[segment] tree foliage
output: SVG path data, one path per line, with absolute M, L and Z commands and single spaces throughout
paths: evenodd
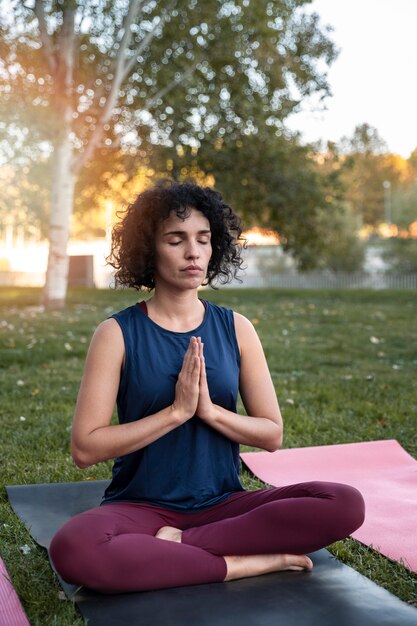
M 391 272 L 412 273 L 417 273 L 417 239 L 390 238 L 386 243 L 383 250 L 383 259 L 389 264 Z
M 292 255 L 301 269 L 310 269 L 314 267 L 328 267 L 333 270 L 359 268 L 363 255 L 359 253 L 360 244 L 356 242 L 357 219 L 348 215 L 348 208 L 344 205 L 339 172 L 332 167 L 330 158 L 319 162 L 319 155 L 309 146 L 302 146 L 296 137 L 284 134 L 278 135 L 265 128 L 262 132 L 241 137 L 233 141 L 220 140 L 203 142 L 198 150 L 181 150 L 174 153 L 170 150 L 160 150 L 161 163 L 160 170 L 166 165 L 165 174 L 181 179 L 194 172 L 199 172 L 212 179 L 243 218 L 246 228 L 255 225 L 277 230 L 284 249 Z M 342 248 L 344 257 L 337 258 Z
M 391 159 L 387 157 L 387 149 L 385 143 L 380 137 L 376 129 L 365 123 L 356 127 L 352 139 L 344 138 L 339 147 L 339 153 L 341 157 L 340 169 L 341 177 L 344 183 L 346 200 L 361 219 L 362 223 L 374 226 L 385 221 L 385 199 L 384 182 L 394 185 L 398 182 L 399 174 Z
M 392 192 L 392 215 L 393 221 L 401 230 L 408 229 L 413 222 L 417 222 L 417 174 L 414 179 L 403 183 L 395 187 Z
M 6 165 L 0 168 L 0 183 L 2 191 L 0 198 L 0 237 L 5 238 L 6 230 L 10 228 L 12 232 L 18 232 L 21 237 L 27 239 L 37 239 L 47 237 L 47 210 L 49 202 L 47 182 L 50 177 L 50 169 L 45 161 L 41 160 L 18 168 L 15 163 Z
M 326 152 L 321 155 L 326 163 L 325 168 L 327 172 L 330 168 L 339 180 L 343 191 L 343 200 L 364 225 L 375 228 L 388 221 L 406 228 L 416 217 L 416 194 L 417 174 L 416 157 L 412 155 L 407 159 L 388 152 L 386 145 L 379 135 L 377 130 L 365 123 L 356 128 L 351 138 L 344 138 L 338 145 L 329 141 Z
M 143 139 L 175 145 L 195 145 L 209 134 L 221 136 L 254 132 L 261 123 L 279 127 L 303 96 L 315 92 L 326 94 L 328 88 L 325 76 L 318 69 L 319 60 L 329 64 L 334 56 L 334 48 L 326 33 L 320 31 L 318 17 L 302 11 L 308 0 L 272 0 L 268 2 L 204 0 L 148 1 L 140 0 L 109 2 L 103 0 L 80 2 L 37 1 L 27 5 L 15 0 L 8 3 L 12 8 L 1 19 L 1 93 L 3 118 L 30 129 L 31 140 L 46 140 L 55 144 L 63 130 L 64 109 L 71 102 L 71 130 L 74 149 L 90 158 L 98 146 L 120 145 L 135 152 Z
M 252 136 L 265 126 L 276 132 L 305 95 L 329 93 L 326 76 L 320 68 L 332 61 L 336 52 L 327 32 L 320 29 L 318 16 L 303 10 L 310 0 L 165 0 L 151 0 L 32 0 L 26 4 L 13 0 L 0 0 L 0 82 L 1 112 L 8 125 L 18 126 L 31 144 L 45 142 L 53 148 L 51 159 L 53 167 L 51 202 L 50 249 L 48 272 L 52 277 L 46 290 L 57 290 L 56 300 L 62 303 L 67 266 L 65 255 L 76 179 L 98 151 L 109 150 L 139 155 L 150 145 L 168 145 L 174 150 L 199 148 L 204 141 Z

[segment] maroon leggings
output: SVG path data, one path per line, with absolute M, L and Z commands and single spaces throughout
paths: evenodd
M 347 485 L 324 482 L 309 482 L 278 488 L 236 493 L 207 510 L 193 513 L 184 513 L 144 504 L 128 503 L 106 504 L 78 515 L 68 521 L 53 538 L 50 548 L 50 554 L 57 571 L 67 582 L 109 593 L 136 591 L 223 581 L 226 575 L 226 564 L 223 556 L 261 554 L 306 554 L 346 537 L 364 522 L 364 500 L 357 490 Z M 182 530 L 182 544 L 156 538 L 155 534 L 163 526 L 173 526 Z

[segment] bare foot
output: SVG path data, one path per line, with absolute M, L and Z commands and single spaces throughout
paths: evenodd
M 164 526 L 159 529 L 154 537 L 161 539 L 181 543 L 182 534 L 182 530 L 172 527 L 168 526 Z
M 311 559 L 303 555 L 291 555 L 283 554 L 276 555 L 265 555 L 231 556 L 224 557 L 226 562 L 227 570 L 225 581 L 255 576 L 272 572 L 288 570 L 302 571 L 303 570 L 311 570 L 313 566 Z

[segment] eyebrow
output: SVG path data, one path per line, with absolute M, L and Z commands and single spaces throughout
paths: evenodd
M 174 231 L 170 231 L 163 233 L 163 236 L 173 236 L 171 235 L 179 236 L 183 236 L 184 234 L 188 234 L 183 230 L 176 230 Z M 201 230 L 196 234 L 201 235 L 210 235 L 212 230 L 208 229 L 204 229 L 206 230 Z

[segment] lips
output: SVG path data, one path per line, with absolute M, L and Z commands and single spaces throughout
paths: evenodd
M 186 267 L 181 270 L 182 271 L 186 272 L 187 271 L 202 271 L 202 269 L 200 266 L 196 265 L 191 265 Z

